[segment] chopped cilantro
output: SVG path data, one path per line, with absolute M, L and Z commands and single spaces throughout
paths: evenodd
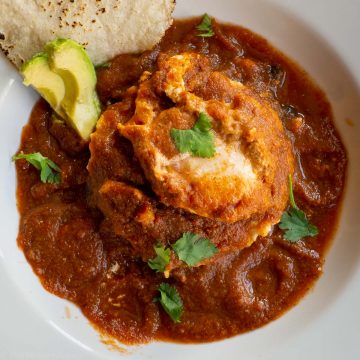
M 208 14 L 204 14 L 204 15 L 201 22 L 196 28 L 199 32 L 197 35 L 197 36 L 204 37 L 211 37 L 215 35 L 215 34 L 212 28 L 212 21 Z
M 289 175 L 289 182 L 290 202 L 291 208 L 286 212 L 282 216 L 279 226 L 280 229 L 285 230 L 284 238 L 291 242 L 296 242 L 301 239 L 307 236 L 314 236 L 318 235 L 318 228 L 314 225 L 310 224 L 304 212 L 298 208 L 296 204 L 293 192 L 292 179 Z
M 180 259 L 190 266 L 194 266 L 200 262 L 212 256 L 218 252 L 217 247 L 206 238 L 200 238 L 199 235 L 188 232 L 183 234 L 181 238 L 177 240 L 175 244 L 171 245 L 174 251 Z
M 171 129 L 170 133 L 176 147 L 180 153 L 184 153 L 188 152 L 195 156 L 206 158 L 214 156 L 215 152 L 214 135 L 211 131 L 212 126 L 209 117 L 205 113 L 201 112 L 193 128 L 189 130 L 181 130 L 173 128 Z
M 23 154 L 22 153 L 13 156 L 12 159 L 14 161 L 21 159 L 25 160 L 35 167 L 36 169 L 40 170 L 40 177 L 42 182 L 45 183 L 57 184 L 61 183 L 61 178 L 60 174 L 61 170 L 55 163 L 46 157 L 44 157 L 41 153 Z
M 163 308 L 166 312 L 171 318 L 174 322 L 178 323 L 182 322 L 180 320 L 183 310 L 183 304 L 180 296 L 178 292 L 175 287 L 173 287 L 166 283 L 161 283 L 158 289 L 160 293 L 160 297 L 153 300 L 159 301 Z
M 180 260 L 185 262 L 188 266 L 193 266 L 217 253 L 217 249 L 215 245 L 211 243 L 209 239 L 200 237 L 199 235 L 188 232 L 182 235 L 172 246 L 172 248 Z M 151 269 L 159 272 L 163 272 L 167 279 L 169 276 L 169 271 L 165 269 L 170 262 L 171 252 L 171 248 L 166 248 L 161 244 L 154 246 L 156 257 L 148 261 L 148 264 Z
M 159 272 L 165 272 L 166 268 L 170 261 L 170 257 L 171 251 L 169 248 L 167 250 L 163 245 L 159 244 L 155 246 L 154 245 L 155 254 L 156 252 L 156 256 L 155 258 L 148 261 L 148 264 L 151 269 L 156 271 Z

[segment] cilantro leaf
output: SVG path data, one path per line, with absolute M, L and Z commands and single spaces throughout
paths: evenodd
M 181 130 L 173 128 L 171 129 L 170 133 L 176 147 L 180 153 L 184 153 L 188 152 L 195 156 L 206 158 L 214 156 L 215 152 L 214 138 L 214 134 L 210 131 L 212 127 L 211 122 L 209 118 L 205 113 L 201 112 L 193 128 L 189 130 Z
M 199 32 L 197 35 L 197 36 L 204 37 L 211 37 L 215 35 L 215 34 L 212 28 L 212 23 L 211 19 L 208 14 L 204 14 L 204 15 L 201 22 L 196 28 Z
M 287 240 L 291 242 L 296 242 L 301 239 L 307 236 L 316 236 L 319 232 L 317 227 L 309 222 L 304 212 L 298 208 L 296 204 L 293 192 L 292 179 L 289 175 L 289 182 L 290 202 L 291 208 L 286 212 L 282 215 L 281 220 L 279 226 L 280 229 L 285 230 L 284 237 Z
M 171 286 L 166 283 L 161 283 L 158 289 L 160 293 L 160 297 L 153 300 L 159 301 L 165 311 L 171 318 L 174 322 L 179 323 L 182 321 L 180 320 L 183 310 L 183 303 L 181 298 L 176 288 Z
M 217 247 L 206 238 L 200 238 L 199 235 L 188 232 L 183 234 L 181 238 L 177 240 L 175 244 L 171 245 L 173 249 L 179 258 L 179 259 L 183 261 L 190 266 L 194 266 L 200 262 L 212 256 L 218 252 Z
M 45 183 L 57 184 L 61 183 L 61 169 L 52 161 L 46 157 L 44 157 L 41 153 L 37 152 L 38 153 L 26 154 L 21 153 L 12 157 L 12 160 L 15 161 L 20 159 L 24 159 L 32 165 L 37 169 L 40 170 L 40 177 L 42 182 Z
M 304 212 L 298 209 L 292 208 L 287 212 L 282 215 L 281 221 L 279 226 L 281 230 L 286 230 L 284 235 L 285 239 L 292 242 L 296 242 L 304 237 L 309 236 L 314 236 L 318 235 L 318 231 L 317 227 L 309 223 Z
M 155 258 L 148 261 L 148 264 L 151 269 L 156 271 L 159 272 L 163 272 L 166 270 L 166 266 L 169 264 L 170 260 L 170 256 L 171 250 L 168 248 L 167 250 L 163 245 L 159 244 L 155 246 L 154 245 L 155 254 L 156 252 L 156 256 Z

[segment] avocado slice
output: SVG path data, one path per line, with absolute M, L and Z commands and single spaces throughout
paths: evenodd
M 93 65 L 88 55 L 82 46 L 73 40 L 67 39 L 56 39 L 46 45 L 45 49 L 48 55 L 50 69 L 56 74 L 61 77 L 65 85 L 65 95 L 61 103 L 62 108 L 66 114 L 66 119 L 84 140 L 88 139 L 93 130 L 100 115 L 101 111 L 100 103 L 96 91 L 96 73 Z
M 24 78 L 23 84 L 27 86 L 32 85 L 40 94 L 61 117 L 65 117 L 66 116 L 61 107 L 61 103 L 65 95 L 65 85 L 61 77 L 55 73 L 51 71 L 48 61 L 48 55 L 45 53 L 40 53 L 21 66 L 20 71 Z

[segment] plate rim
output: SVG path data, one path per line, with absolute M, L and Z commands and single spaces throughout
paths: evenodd
M 55 330 L 51 329 L 52 325 L 47 324 L 42 331 L 50 333 L 54 336 L 54 341 L 50 340 L 50 335 L 48 340 L 49 344 L 55 344 L 60 342 L 63 350 L 64 348 L 63 354 L 67 353 L 68 358 L 74 354 L 80 354 L 75 356 L 78 359 L 88 359 L 93 355 L 95 359 L 98 355 L 91 349 L 87 349 L 87 352 L 84 352 L 84 346 L 81 352 L 77 353 L 79 344 L 75 345 L 67 340 L 59 341 L 58 337 L 58 333 L 59 329 Z M 341 297 L 343 299 L 347 299 L 347 296 L 351 294 L 348 292 L 349 288 L 352 289 L 355 287 L 356 291 L 353 293 L 360 295 L 360 275 L 359 266 L 354 272 Z M 21 293 L 13 284 L 9 284 L 4 274 L 6 274 L 6 270 L 3 263 L 1 253 L 1 245 L 0 247 L 0 268 L 5 271 L 1 271 L 2 275 L 0 278 L 0 284 L 6 286 L 9 290 L 8 294 L 12 294 L 14 297 L 18 297 Z M 347 57 L 350 55 L 346 55 L 344 61 L 349 69 L 352 69 L 352 72 L 357 69 L 358 71 L 354 77 L 356 83 L 359 88 L 360 84 L 360 67 L 359 63 L 354 67 L 354 62 Z M 287 10 L 294 11 L 301 1 L 302 0 L 296 2 L 297 5 L 289 5 L 291 2 L 287 0 L 272 0 L 271 2 L 279 5 L 287 9 Z M 42 352 L 42 350 L 36 347 L 31 347 L 31 343 L 29 348 L 30 348 L 34 355 L 39 356 L 50 355 L 51 360 L 56 357 L 51 349 L 50 352 Z M 18 352 L 19 348 L 14 348 L 11 350 L 5 350 L 9 352 L 4 352 L 4 349 L 0 350 L 0 354 L 1 356 L 3 351 L 5 355 L 8 355 L 8 358 L 12 359 L 12 358 L 16 359 L 19 354 Z M 10 335 L 0 322 L 0 335 L 3 337 L 1 338 L 7 340 L 10 344 L 14 335 Z M 348 353 L 352 355 L 360 355 L 360 349 L 355 348 L 356 343 L 352 343 L 348 349 Z M 198 345 L 194 347 L 209 347 L 211 350 L 209 354 L 215 359 L 217 355 L 216 353 L 211 354 L 211 351 L 214 351 L 217 343 L 210 343 L 212 344 Z M 311 24 L 312 18 L 306 13 L 301 15 L 305 17 L 304 21 Z M 343 54 L 344 49 L 338 49 L 336 45 L 331 41 L 328 42 L 334 47 L 337 52 L 342 52 Z M 230 345 L 230 343 L 237 342 L 237 337 L 224 341 Z M 25 308 L 29 308 L 33 310 L 33 309 L 24 299 L 24 304 L 20 305 Z M 355 8 L 360 10 L 359 2 L 353 1 L 352 5 L 356 7 Z M 170 351 L 172 344 L 162 344 L 162 346 Z M 356 51 L 355 49 L 353 53 L 360 54 L 360 45 L 359 43 Z M 296 353 L 294 358 L 301 358 L 304 353 Z M 321 29 L 317 29 L 320 34 L 324 35 L 327 30 Z M 349 177 L 351 172 L 353 167 L 349 160 Z M 26 351 L 24 347 L 30 345 L 25 342 L 26 345 L 22 345 L 21 351 Z M 311 0 L 302 1 L 303 4 L 311 4 Z M 331 0 L 330 2 L 332 6 L 336 6 L 335 1 Z M 360 320 L 359 312 L 357 313 L 355 319 Z M 139 349 L 140 352 L 145 351 L 143 345 Z M 0 57 L 0 64 L 4 63 L 4 59 Z M 326 312 L 322 314 L 323 317 L 330 314 Z M 35 318 L 29 317 L 33 319 L 31 321 L 36 322 Z M 249 335 L 240 335 L 245 338 Z M 0 314 L 7 316 L 7 314 L 3 314 L 0 310 Z M 325 3 L 327 1 L 325 0 L 319 2 Z M 356 26 L 358 26 L 358 30 L 360 30 L 360 24 Z M 351 51 L 347 50 L 347 54 L 351 53 Z M 111 354 L 108 358 L 113 357 Z M 1 94 L 1 86 L 0 88 L 0 96 Z M 359 331 L 357 335 L 360 335 L 360 331 Z M 38 325 L 40 328 L 41 326 L 39 323 Z M 294 309 L 290 310 L 294 312 Z M 33 358 L 39 358 L 38 356 Z M 38 321 L 42 321 L 42 319 Z

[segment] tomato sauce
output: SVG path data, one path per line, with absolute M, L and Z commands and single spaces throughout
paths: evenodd
M 40 152 L 55 162 L 62 170 L 62 183 L 58 185 L 41 183 L 38 171 L 24 160 L 17 161 L 17 199 L 21 218 L 18 243 L 37 276 L 47 290 L 78 305 L 86 317 L 101 331 L 128 344 L 146 343 L 155 339 L 185 343 L 199 343 L 223 339 L 260 327 L 277 318 L 299 301 L 321 275 L 326 250 L 333 237 L 340 211 L 347 164 L 346 152 L 334 124 L 331 108 L 324 94 L 301 69 L 259 36 L 241 27 L 213 22 L 215 36 L 211 38 L 198 38 L 195 28 L 200 19 L 175 21 L 161 42 L 153 50 L 137 55 L 120 55 L 112 61 L 109 69 L 98 69 L 98 93 L 105 107 L 122 101 L 126 90 L 137 82 L 143 71 L 156 71 L 156 60 L 162 53 L 173 54 L 189 51 L 206 55 L 210 60 L 213 68 L 269 97 L 279 114 L 293 147 L 296 160 L 294 179 L 294 192 L 298 205 L 319 229 L 319 235 L 292 243 L 284 240 L 282 231 L 276 225 L 268 237 L 260 238 L 250 247 L 227 254 L 206 265 L 194 268 L 182 267 L 173 270 L 168 282 L 177 289 L 184 303 L 184 311 L 180 323 L 174 323 L 154 299 L 164 275 L 153 272 L 126 240 L 114 234 L 108 221 L 91 200 L 87 166 L 90 155 L 88 144 L 80 140 L 72 129 L 61 123 L 52 123 L 49 106 L 42 100 L 35 105 L 28 124 L 23 128 L 20 150 L 26 153 Z M 129 173 L 142 187 L 147 186 L 145 177 L 138 173 L 138 165 L 116 160 L 116 151 L 123 151 L 132 156 L 131 144 L 114 133 L 114 169 L 127 167 Z M 173 231 L 168 228 L 159 231 Z

